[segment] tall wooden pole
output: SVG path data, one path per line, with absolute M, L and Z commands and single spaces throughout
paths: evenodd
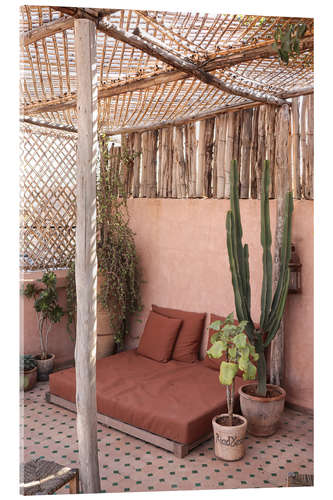
M 273 289 L 275 290 L 279 277 L 281 262 L 280 257 L 283 235 L 284 216 L 285 206 L 285 198 L 287 193 L 290 189 L 289 181 L 288 146 L 290 119 L 290 114 L 288 105 L 283 105 L 279 110 L 277 114 L 276 131 L 276 203 L 276 220 L 274 261 L 273 272 Z M 283 383 L 284 359 L 284 321 L 282 317 L 281 326 L 271 344 L 270 363 L 270 383 L 280 385 Z
M 97 136 L 97 84 L 96 61 L 96 28 L 94 22 L 84 19 L 79 19 L 74 21 L 78 92 L 77 108 L 78 118 L 77 185 L 76 265 L 75 269 L 77 304 L 77 334 L 75 350 L 76 385 L 77 427 L 80 467 L 80 476 L 83 493 L 100 493 L 100 483 L 97 444 L 96 391 L 96 323 L 97 279 L 96 234 L 96 170 L 98 141 Z

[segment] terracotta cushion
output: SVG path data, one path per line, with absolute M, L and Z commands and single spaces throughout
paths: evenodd
M 138 348 L 138 353 L 154 360 L 165 363 L 169 361 L 178 333 L 182 323 L 182 319 L 169 318 L 151 311 L 146 322 L 145 326 Z
M 223 353 L 222 357 L 218 359 L 210 358 L 208 356 L 206 352 L 206 355 L 203 361 L 205 365 L 206 366 L 215 370 L 220 370 L 220 365 L 222 361 L 226 361 L 226 353 Z M 218 320 L 221 320 L 223 323 L 226 318 L 222 316 L 221 316 L 211 313 L 210 316 L 210 324 Z M 209 329 L 209 333 L 208 337 L 207 348 L 206 350 L 209 350 L 212 345 L 211 341 L 211 337 L 216 331 L 212 329 Z M 243 373 L 241 370 L 238 370 L 237 375 L 238 377 L 242 377 Z M 238 320 L 234 319 L 234 324 L 237 325 L 239 324 Z M 256 365 L 258 364 L 252 359 L 251 358 L 251 362 Z
M 130 350 L 97 360 L 96 365 L 96 396 L 98 412 L 134 426 L 183 444 L 192 443 L 211 432 L 212 428 L 212 418 L 216 415 L 226 411 L 226 388 L 219 383 L 217 371 L 206 368 L 201 360 L 195 363 L 184 363 L 172 360 L 167 363 L 161 363 L 145 357 L 138 354 L 136 350 Z M 69 401 L 75 402 L 75 368 L 60 371 L 50 374 L 50 392 Z M 237 378 L 236 383 L 236 402 L 238 399 L 238 387 L 244 383 L 241 379 Z
M 182 319 L 183 323 L 179 332 L 172 355 L 173 360 L 191 363 L 198 361 L 199 352 L 204 326 L 206 314 L 202 313 L 191 312 L 157 306 L 153 304 L 151 309 L 155 312 L 170 318 L 175 318 Z

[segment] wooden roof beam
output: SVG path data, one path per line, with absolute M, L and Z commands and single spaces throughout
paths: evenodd
M 180 71 L 196 78 L 202 81 L 208 85 L 212 85 L 220 90 L 229 94 L 236 95 L 250 99 L 256 102 L 260 102 L 277 105 L 284 105 L 286 101 L 277 97 L 268 94 L 263 92 L 246 89 L 234 84 L 227 84 L 214 76 L 198 67 L 193 63 L 180 57 L 171 54 L 163 48 L 159 47 L 157 42 L 151 36 L 141 32 L 138 26 L 132 34 L 120 29 L 113 25 L 103 22 L 99 22 L 98 29 L 108 35 L 140 50 L 162 61 Z
M 188 78 L 188 74 L 177 70 L 166 71 L 139 79 L 134 79 L 110 86 L 100 88 L 98 94 L 98 99 L 101 99 L 121 94 L 145 89 L 158 85 Z M 253 60 L 263 59 L 275 56 L 278 57 L 271 40 L 254 47 L 244 48 L 234 53 L 227 53 L 220 56 L 215 59 L 207 60 L 204 64 L 205 71 L 212 71 Z M 76 93 L 70 98 L 61 98 L 45 103 L 37 103 L 24 106 L 24 113 L 28 115 L 38 114 L 44 112 L 61 111 L 67 109 L 75 108 L 76 104 Z M 301 41 L 300 51 L 313 49 L 313 37 L 309 37 Z M 302 88 L 297 95 L 304 95 Z M 278 97 L 286 98 L 284 94 Z
M 72 29 L 74 25 L 74 18 L 79 17 L 85 17 L 92 19 L 96 22 L 105 16 L 109 15 L 116 11 L 116 9 L 85 9 L 61 7 L 52 7 L 53 9 L 68 15 L 66 17 L 62 17 L 44 24 L 34 29 L 21 33 L 20 40 L 21 45 L 26 46 L 37 41 L 68 29 Z
M 85 8 L 69 7 L 51 6 L 52 9 L 63 13 L 76 18 L 85 18 L 91 20 L 95 22 L 104 17 L 118 11 L 120 9 L 99 9 Z
M 219 114 L 245 109 L 256 107 L 261 105 L 263 103 L 257 102 L 247 102 L 249 103 L 218 107 L 210 110 L 199 113 L 193 113 L 183 117 L 178 118 L 171 120 L 167 120 L 160 122 L 150 122 L 140 126 L 134 127 L 120 127 L 116 129 L 108 130 L 102 130 L 103 134 L 111 136 L 125 133 L 139 132 L 143 132 L 149 130 L 154 130 L 167 127 L 184 125 L 188 123 L 202 120 L 214 117 Z
M 37 41 L 63 31 L 69 29 L 73 28 L 74 23 L 74 19 L 71 17 L 59 17 L 61 18 L 49 22 L 42 25 L 37 28 L 22 33 L 20 37 L 20 43 L 22 46 L 26 46 Z

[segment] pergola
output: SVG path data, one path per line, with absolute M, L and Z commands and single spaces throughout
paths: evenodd
M 22 75 L 21 87 L 23 120 L 75 132 L 78 126 L 77 99 L 78 76 L 76 67 L 74 19 L 89 19 L 96 26 L 96 78 L 98 106 L 98 131 L 113 134 L 183 123 L 214 115 L 223 111 L 247 107 L 262 103 L 281 104 L 288 98 L 313 92 L 313 19 L 246 16 L 219 14 L 214 17 L 207 14 L 117 10 L 40 7 L 24 6 L 21 11 Z M 277 52 L 273 47 L 275 31 L 278 25 L 282 29 L 293 23 L 305 23 L 308 29 L 300 45 L 300 54 L 286 65 L 280 62 Z
M 278 109 L 276 159 L 280 166 L 278 199 L 283 199 L 286 188 L 288 139 L 290 98 L 313 94 L 313 19 L 230 15 L 220 14 L 213 16 L 200 13 L 58 7 L 22 6 L 21 11 L 21 121 L 32 126 L 77 134 L 77 202 L 76 245 L 77 327 L 76 353 L 78 437 L 80 448 L 81 475 L 84 492 L 99 491 L 96 431 L 95 369 L 96 317 L 96 173 L 98 133 L 109 135 L 128 134 L 180 126 L 235 111 L 266 105 Z M 291 57 L 288 65 L 282 62 L 274 45 L 274 34 L 279 26 L 282 31 L 292 24 L 306 24 L 305 35 L 300 42 L 299 53 Z

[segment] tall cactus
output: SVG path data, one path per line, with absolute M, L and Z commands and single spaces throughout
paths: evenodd
M 289 263 L 291 251 L 291 222 L 293 207 L 293 200 L 291 191 L 286 195 L 284 219 L 283 238 L 281 252 L 281 261 L 279 277 L 274 296 L 272 301 L 272 261 L 271 248 L 272 240 L 270 226 L 269 206 L 268 195 L 270 178 L 269 163 L 266 159 L 264 166 L 262 181 L 261 204 L 261 243 L 263 250 L 263 276 L 261 296 L 261 312 L 259 329 L 255 327 L 251 317 L 251 299 L 248 244 L 242 245 L 242 229 L 239 205 L 239 183 L 237 162 L 233 161 L 231 166 L 230 181 L 231 186 L 230 203 L 231 208 L 227 214 L 226 221 L 228 254 L 234 294 L 236 312 L 239 321 L 247 320 L 246 333 L 250 341 L 254 346 L 259 356 L 258 365 L 258 382 L 257 395 L 266 396 L 266 363 L 264 351 L 273 339 L 279 328 L 285 305 L 288 290 L 289 278 Z

